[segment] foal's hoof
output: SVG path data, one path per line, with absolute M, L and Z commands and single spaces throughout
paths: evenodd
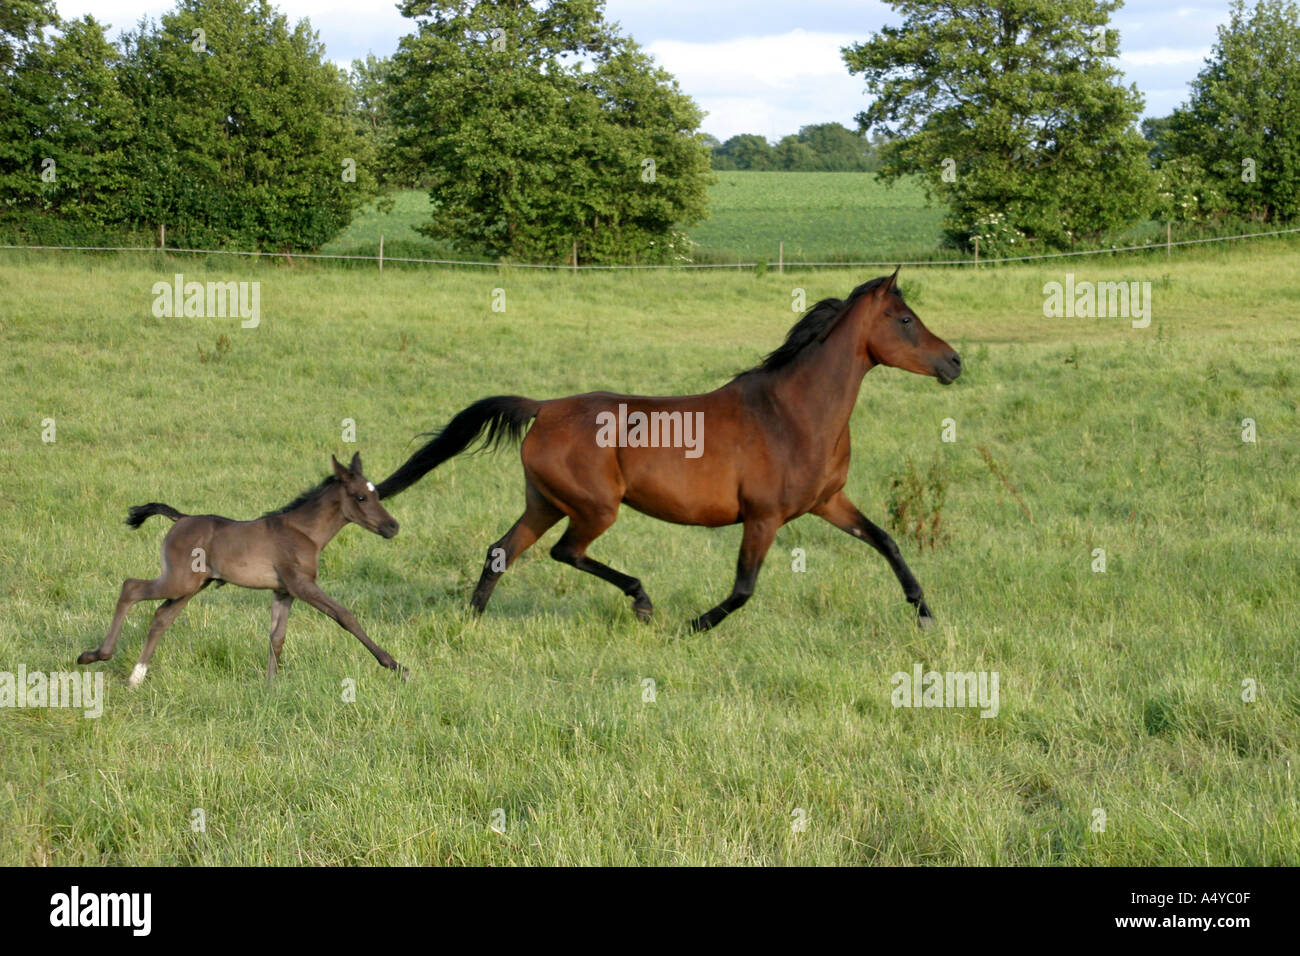
M 918 627 L 923 630 L 928 628 L 933 625 L 934 619 L 928 607 L 923 600 L 917 604 L 918 615 L 917 620 Z
M 409 671 L 406 667 L 398 665 L 394 663 L 391 669 L 399 676 L 402 681 L 409 682 L 410 676 Z
M 97 651 L 88 650 L 80 654 L 76 661 L 78 665 L 84 665 L 96 662 L 100 660 Z

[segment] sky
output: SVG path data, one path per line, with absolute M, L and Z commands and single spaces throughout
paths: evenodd
M 839 52 L 844 45 L 864 40 L 881 27 L 902 22 L 885 3 L 868 0 L 606 0 L 606 16 L 645 48 L 707 113 L 701 128 L 722 140 L 739 133 L 759 133 L 773 142 L 805 125 L 835 121 L 854 129 L 854 117 L 868 103 L 863 80 L 849 75 Z M 1190 5 L 1168 0 L 1129 0 L 1111 19 L 1120 36 L 1120 68 L 1145 97 L 1144 116 L 1164 116 L 1186 99 L 1188 85 L 1210 53 L 1218 25 L 1228 21 L 1228 0 L 1214 0 Z M 392 0 L 272 0 L 293 21 L 307 16 L 325 44 L 327 57 L 343 66 L 367 54 L 389 55 L 414 24 L 399 15 Z M 168 0 L 55 0 L 60 14 L 68 18 L 90 13 L 111 26 L 110 35 L 135 24 L 143 14 L 155 19 L 174 5 Z

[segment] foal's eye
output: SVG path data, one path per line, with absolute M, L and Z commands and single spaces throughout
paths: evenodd
M 361 503 L 366 501 L 366 495 L 358 495 L 354 497 L 357 502 Z

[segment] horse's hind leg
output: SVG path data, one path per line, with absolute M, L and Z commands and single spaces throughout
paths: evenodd
M 163 634 L 181 612 L 196 591 L 186 595 L 166 599 L 156 610 L 139 659 L 132 671 L 128 681 L 129 686 L 136 687 L 142 682 L 147 672 L 149 664 L 159 641 Z
M 639 579 L 616 570 L 598 561 L 586 557 L 586 550 L 592 541 L 612 525 L 617 511 L 594 514 L 576 514 L 572 516 L 564 533 L 550 553 L 554 559 L 597 577 L 612 584 L 633 599 L 633 609 L 638 619 L 644 622 L 651 618 L 653 606 Z
M 99 661 L 109 660 L 112 656 L 125 619 L 132 606 L 141 600 L 155 600 L 165 597 L 165 579 L 160 578 L 151 580 L 141 579 L 126 579 L 123 584 L 113 619 L 106 637 L 97 649 L 83 652 L 77 659 L 77 664 L 87 664 Z
M 745 522 L 737 566 L 736 576 L 732 591 L 725 600 L 691 622 L 692 630 L 705 631 L 711 629 L 732 612 L 744 605 L 753 594 L 758 573 L 779 527 L 779 523 L 774 521 L 751 520 Z
M 534 543 L 562 517 L 563 513 L 544 498 L 530 483 L 526 489 L 526 508 L 524 513 L 505 535 L 489 548 L 480 578 L 471 599 L 471 608 L 480 615 L 485 608 L 500 577 L 519 555 Z
M 269 636 L 269 652 L 267 672 L 267 679 L 271 680 L 276 675 L 281 652 L 285 638 L 287 618 L 294 599 L 291 595 L 283 591 L 278 591 L 274 594 L 272 609 L 272 624 Z

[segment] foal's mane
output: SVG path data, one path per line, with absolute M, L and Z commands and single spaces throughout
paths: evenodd
M 801 317 L 789 331 L 783 344 L 767 355 L 759 364 L 738 374 L 735 378 L 757 373 L 776 371 L 789 365 L 801 354 L 823 338 L 859 298 L 875 289 L 887 281 L 887 277 L 878 277 L 855 287 L 847 299 L 827 298 L 819 301 Z
M 327 492 L 330 488 L 339 483 L 339 478 L 331 473 L 318 484 L 304 491 L 289 503 L 278 509 L 266 512 L 261 517 L 279 516 L 295 510 L 309 503 L 318 499 Z

